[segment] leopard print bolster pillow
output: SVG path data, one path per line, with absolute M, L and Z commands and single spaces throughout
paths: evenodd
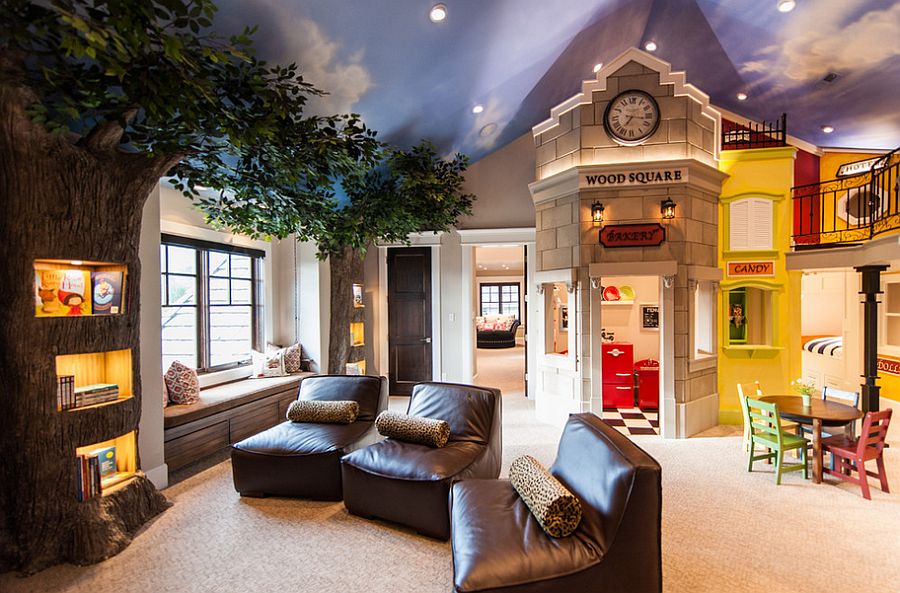
M 438 448 L 444 447 L 447 443 L 450 435 L 450 427 L 446 421 L 414 416 L 390 411 L 383 411 L 376 419 L 376 428 L 381 435 L 403 441 Z
M 355 401 L 342 401 L 295 400 L 289 406 L 286 415 L 287 419 L 295 422 L 316 423 L 330 423 L 349 424 L 355 421 L 359 413 L 359 404 Z
M 552 537 L 559 538 L 565 537 L 574 532 L 581 520 L 582 508 L 579 499 L 568 490 L 533 457 L 527 455 L 517 458 L 512 464 L 509 471 L 510 482 L 545 532 Z

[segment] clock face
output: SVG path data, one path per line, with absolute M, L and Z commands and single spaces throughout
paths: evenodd
M 626 145 L 635 145 L 641 143 L 653 134 L 659 125 L 660 113 L 658 105 L 652 96 L 645 92 L 637 90 L 629 90 L 621 93 L 610 102 L 604 114 L 604 124 L 608 134 L 618 143 Z

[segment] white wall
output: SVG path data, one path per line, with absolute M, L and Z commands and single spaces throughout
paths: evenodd
M 845 314 L 846 271 L 829 271 L 803 274 L 801 282 L 801 336 L 832 335 L 837 336 L 842 334 L 842 327 Z
M 461 219 L 459 227 L 463 229 L 517 228 L 535 226 L 535 213 L 534 204 L 527 185 L 534 180 L 535 168 L 535 152 L 533 136 L 530 131 L 505 146 L 470 165 L 465 174 L 464 192 L 475 194 L 476 198 L 472 215 Z
M 636 294 L 633 305 L 621 305 L 601 303 L 601 320 L 602 328 L 608 332 L 613 331 L 617 342 L 630 343 L 634 345 L 634 361 L 650 358 L 659 360 L 660 338 L 659 330 L 641 329 L 640 304 L 651 304 L 658 305 L 659 286 L 659 278 L 648 276 L 619 276 L 602 278 L 604 286 L 612 285 L 617 287 L 628 285 L 634 289 Z
M 161 303 L 159 247 L 160 225 L 160 194 L 158 186 L 148 198 L 143 209 L 139 254 L 141 262 L 140 309 L 140 360 L 142 395 L 141 417 L 139 429 L 139 448 L 141 468 L 158 488 L 165 488 L 168 484 L 167 466 L 164 461 L 163 426 L 163 383 L 161 369 Z

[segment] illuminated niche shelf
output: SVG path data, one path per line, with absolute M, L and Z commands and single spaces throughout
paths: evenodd
M 353 322 L 350 324 L 351 346 L 356 347 L 364 345 L 364 322 Z
M 75 412 L 115 404 L 133 397 L 132 366 L 132 349 L 114 351 L 56 356 L 56 374 L 58 378 L 62 376 L 74 376 L 74 389 L 69 398 L 57 393 L 57 411 Z M 108 401 L 78 405 L 78 401 L 74 400 L 74 391 L 85 386 L 116 385 L 118 392 L 117 397 Z M 91 399 L 91 395 L 82 395 L 83 398 Z
M 101 456 L 101 460 L 107 457 L 110 450 L 114 448 L 115 469 L 100 479 L 101 487 L 100 496 L 106 496 L 113 493 L 140 473 L 137 468 L 136 441 L 136 435 L 133 431 L 112 439 L 83 447 L 76 448 L 76 461 L 81 454 L 86 456 L 97 455 Z M 94 497 L 88 497 L 84 500 L 88 500 Z
M 117 263 L 70 260 L 36 259 L 34 263 L 34 284 L 35 316 L 40 318 L 59 317 L 99 317 L 124 314 L 126 307 L 125 290 L 127 278 L 127 266 Z

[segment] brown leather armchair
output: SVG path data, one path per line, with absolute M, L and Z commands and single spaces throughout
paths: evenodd
M 374 427 L 374 419 L 388 406 L 387 381 L 385 377 L 332 375 L 316 375 L 302 380 L 297 399 L 326 401 L 351 400 L 359 403 L 359 413 L 356 421 L 349 424 L 302 423 L 287 421 L 232 445 L 232 464 L 235 489 L 243 496 L 263 497 L 268 495 L 326 500 L 341 500 L 342 490 L 340 459 L 345 454 L 378 441 L 380 437 Z
M 550 472 L 581 500 L 583 511 L 582 520 L 576 531 L 568 537 L 555 539 L 545 534 L 527 507 L 507 480 L 464 480 L 453 485 L 451 496 L 452 537 L 451 542 L 454 570 L 454 590 L 458 593 L 492 592 L 515 593 L 537 593 L 595 591 L 607 593 L 658 593 L 662 591 L 661 546 L 661 469 L 656 461 L 626 437 L 592 414 L 574 414 L 569 417 L 560 442 L 556 460 Z
M 501 392 L 495 389 L 448 383 L 420 383 L 413 388 L 407 414 L 448 421 L 450 428 L 449 442 L 444 448 L 436 448 L 388 439 L 346 455 L 342 460 L 344 504 L 351 513 L 368 518 L 379 518 L 406 525 L 427 536 L 445 540 L 450 536 L 448 500 L 451 483 L 462 478 L 497 478 L 501 464 Z

